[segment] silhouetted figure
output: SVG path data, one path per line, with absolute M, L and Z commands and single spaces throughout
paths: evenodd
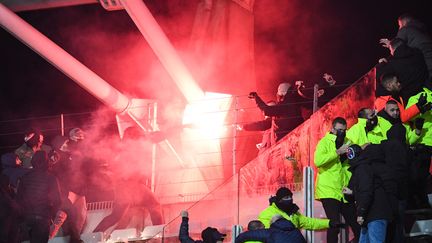
M 21 161 L 16 154 L 12 153 L 6 153 L 1 156 L 2 170 L 2 174 L 6 175 L 8 178 L 12 187 L 16 190 L 18 182 L 18 181 L 23 175 L 27 174 L 30 170 L 22 167 L 22 163 Z
M 6 175 L 0 173 L 0 243 L 19 243 L 19 225 L 18 223 L 20 214 L 20 210 L 19 206 L 14 199 L 14 192 L 10 186 L 9 179 Z
M 347 153 L 350 160 L 350 167 L 349 169 L 352 173 L 350 184 L 356 202 L 357 216 L 357 222 L 361 225 L 360 242 L 384 242 L 386 239 L 387 229 L 389 224 L 394 218 L 397 213 L 398 202 L 397 201 L 397 183 L 384 159 L 384 154 L 381 148 L 380 144 L 372 144 L 367 146 L 364 151 L 360 146 L 354 144 L 350 146 Z
M 404 43 L 402 39 L 396 38 L 390 41 L 389 45 L 391 56 L 385 59 L 379 59 L 383 61 L 376 66 L 376 77 L 379 81 L 383 76 L 383 75 L 391 73 L 397 75 L 399 81 L 402 87 L 400 91 L 396 94 L 386 91 L 382 85 L 377 85 L 376 92 L 376 96 L 395 96 L 401 96 L 405 105 L 409 97 L 416 94 L 421 91 L 422 88 L 429 77 L 428 70 L 421 51 L 417 49 L 411 48 Z
M 188 222 L 189 220 L 188 213 L 187 211 L 183 211 L 181 212 L 182 220 L 179 232 L 179 239 L 181 243 L 219 243 L 223 242 L 223 241 L 226 236 L 226 234 L 224 234 L 220 233 L 217 229 L 212 227 L 208 227 L 201 232 L 201 234 L 202 240 L 193 240 L 189 235 L 189 226 Z
M 124 221 L 126 225 L 129 221 L 124 219 L 123 217 L 129 217 L 128 212 L 132 207 L 136 207 L 144 209 L 148 211 L 153 225 L 159 225 L 164 223 L 161 212 L 160 205 L 158 201 L 148 187 L 143 182 L 139 176 L 137 176 L 119 180 L 115 185 L 115 195 L 112 213 L 104 218 L 96 227 L 93 232 L 106 232 L 107 229 L 120 221 Z M 117 228 L 119 228 L 118 224 Z
M 60 192 L 58 183 L 56 177 L 48 172 L 48 160 L 46 152 L 42 151 L 37 151 L 33 156 L 31 162 L 33 169 L 21 178 L 18 188 L 17 195 L 17 200 L 23 211 L 24 224 L 29 233 L 31 243 L 40 243 L 48 241 L 50 226 L 50 222 L 58 210 L 61 204 Z
M 68 197 L 71 192 L 71 185 L 76 184 L 73 179 L 77 169 L 72 159 L 70 151 L 68 146 L 69 142 L 68 138 L 61 136 L 56 136 L 52 142 L 53 149 L 50 153 L 50 171 L 57 177 L 60 187 L 62 203 L 59 213 L 58 212 L 50 233 L 53 238 L 61 226 L 65 235 L 70 235 L 70 243 L 81 242 L 80 235 L 82 226 L 78 217 L 79 213 L 85 205 L 74 204 Z M 67 219 L 64 219 L 65 215 Z
M 413 15 L 407 13 L 399 16 L 398 19 L 398 23 L 399 29 L 397 33 L 396 37 L 406 42 L 409 47 L 419 49 L 423 55 L 429 71 L 429 77 L 432 77 L 432 39 L 429 33 L 425 24 L 416 19 Z M 379 43 L 382 43 L 384 47 L 389 47 L 390 40 L 386 39 L 381 39 Z
M 273 106 L 268 105 L 260 98 L 256 92 L 252 92 L 249 94 L 249 98 L 254 99 L 259 109 L 263 111 L 265 115 L 270 117 L 274 117 L 274 130 L 276 137 L 276 141 L 278 141 L 303 122 L 303 119 L 301 115 L 300 105 L 298 103 L 297 98 L 298 96 L 294 90 L 290 90 L 291 84 L 287 83 L 282 83 L 278 86 L 277 99 L 277 104 Z

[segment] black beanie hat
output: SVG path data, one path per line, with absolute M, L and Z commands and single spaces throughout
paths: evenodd
M 290 189 L 289 189 L 286 187 L 282 187 L 278 189 L 276 193 L 276 197 L 278 201 L 287 196 L 292 196 L 293 194 Z
M 208 243 L 215 243 L 218 241 L 223 240 L 226 235 L 221 233 L 215 228 L 211 227 L 208 227 L 202 231 L 201 236 L 203 240 L 203 242 Z

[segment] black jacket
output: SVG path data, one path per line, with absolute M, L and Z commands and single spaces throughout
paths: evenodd
M 409 47 L 420 49 L 423 54 L 427 66 L 429 71 L 430 77 L 432 77 L 432 41 L 431 37 L 427 32 L 426 26 L 422 23 L 416 20 L 412 20 L 404 27 L 399 30 L 396 37 L 401 39 L 405 41 Z
M 299 229 L 298 229 L 288 220 L 282 218 L 271 224 L 270 228 L 268 229 L 251 230 L 251 231 L 244 232 L 238 235 L 234 243 L 242 243 L 248 241 L 259 241 L 269 243 L 284 243 L 288 242 L 293 243 L 305 243 L 306 241 Z
M 55 215 L 61 204 L 60 191 L 56 177 L 48 172 L 48 163 L 46 158 L 38 157 L 36 152 L 32 159 L 32 163 L 34 167 L 31 171 L 22 177 L 19 183 L 17 193 L 17 200 L 23 211 L 23 215 L 26 217 L 33 216 L 37 216 L 49 219 Z
M 402 89 L 399 95 L 401 96 L 406 105 L 408 98 L 420 92 L 425 82 L 428 78 L 428 70 L 422 53 L 420 50 L 411 48 L 404 44 L 403 44 L 395 50 L 394 55 L 388 58 L 388 63 L 381 63 L 376 66 L 376 77 L 378 81 L 376 92 L 376 96 L 390 95 L 390 93 L 383 88 L 379 83 L 380 78 L 383 74 L 390 73 L 394 73 L 398 75 L 399 81 L 402 85 Z
M 385 162 L 384 155 L 381 149 L 380 145 L 368 145 L 360 156 L 350 161 L 350 171 L 352 172 L 351 183 L 356 203 L 357 215 L 364 218 L 366 224 L 372 221 L 382 219 L 391 220 L 396 210 L 397 201 L 396 197 L 397 191 L 397 183 L 392 177 L 391 172 Z
M 189 235 L 189 227 L 188 223 L 189 219 L 188 217 L 182 217 L 182 221 L 180 226 L 179 235 L 179 239 L 181 243 L 203 243 L 203 241 L 199 240 L 196 241 L 192 239 Z
M 273 106 L 268 105 L 257 95 L 255 99 L 256 103 L 260 110 L 262 110 L 266 116 L 275 117 L 274 121 L 276 126 L 275 131 L 277 141 L 281 139 L 291 131 L 301 124 L 303 120 L 301 113 L 299 101 L 297 101 L 297 96 L 294 92 L 296 91 L 289 90 L 287 94 L 284 98 L 284 100 Z
M 385 162 L 388 167 L 390 171 L 390 175 L 392 179 L 396 180 L 397 186 L 397 195 L 398 199 L 402 200 L 408 198 L 408 182 L 411 176 L 412 166 L 409 159 L 409 148 L 406 142 L 406 130 L 404 126 L 400 122 L 393 125 L 387 133 L 387 140 L 383 140 L 380 145 L 385 158 Z

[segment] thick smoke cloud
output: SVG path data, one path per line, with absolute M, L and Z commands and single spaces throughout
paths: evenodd
M 212 44 L 209 49 L 202 52 L 191 51 L 190 40 L 198 6 L 203 1 L 179 0 L 153 0 L 146 3 L 204 90 L 225 92 L 240 87 L 235 93 L 245 95 L 256 85 L 257 91 L 273 99 L 277 84 L 281 81 L 304 80 L 309 86 L 320 80 L 324 72 L 332 73 L 339 83 L 351 83 L 375 65 L 377 59 L 386 54 L 377 43 L 380 37 L 393 35 L 397 29 L 394 21 L 406 5 L 389 1 L 397 7 L 391 14 L 380 10 L 375 0 L 363 3 L 333 2 L 318 0 L 310 2 L 297 0 L 285 1 L 256 0 L 254 10 L 254 49 L 256 81 L 243 79 L 233 80 L 225 79 L 226 67 L 241 70 L 241 65 L 226 57 L 224 37 L 211 38 Z M 106 12 L 97 4 L 91 5 L 20 13 L 22 17 L 122 92 L 131 97 L 153 99 L 157 100 L 160 106 L 160 122 L 167 127 L 176 126 L 180 123 L 185 102 L 184 98 L 127 14 L 123 11 Z M 6 40 L 0 51 L 4 56 L 1 72 L 8 84 L 2 91 L 4 114 L 21 117 L 93 110 L 103 105 L 46 62 L 3 31 L 1 41 Z M 99 124 L 98 129 L 90 129 L 88 141 L 96 148 L 86 152 L 102 160 L 119 156 L 130 162 L 119 161 L 115 166 L 120 166 L 128 172 L 129 167 L 122 167 L 136 160 L 135 152 L 125 155 L 121 154 L 123 148 L 115 134 L 109 137 Z M 113 114 L 102 110 L 90 124 L 113 123 Z M 129 145 L 132 151 L 150 146 Z M 235 54 L 245 52 L 245 49 L 230 50 Z M 209 54 L 222 57 L 214 59 L 207 58 Z M 243 28 L 242 23 L 231 23 L 239 28 Z

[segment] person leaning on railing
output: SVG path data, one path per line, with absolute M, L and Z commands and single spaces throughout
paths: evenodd
M 300 105 L 298 103 L 298 99 L 295 90 L 290 90 L 291 84 L 287 83 L 282 83 L 278 86 L 277 97 L 277 104 L 273 106 L 268 105 L 260 98 L 256 92 L 251 92 L 248 97 L 251 99 L 254 99 L 259 109 L 264 112 L 265 116 L 274 117 L 274 130 L 276 138 L 276 141 L 278 141 L 303 122 L 303 119 L 301 115 Z

